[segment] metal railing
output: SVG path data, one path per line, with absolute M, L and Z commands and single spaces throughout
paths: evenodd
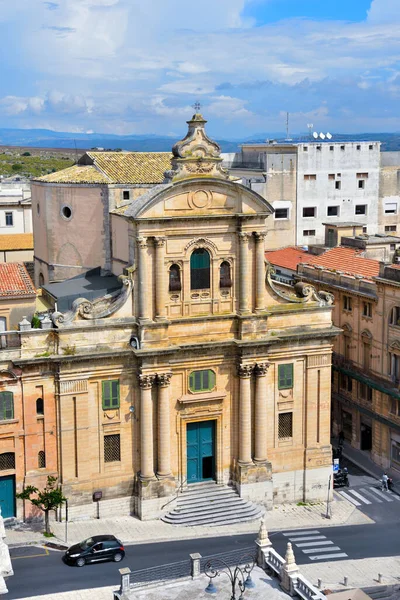
M 173 580 L 187 578 L 191 577 L 192 560 L 187 559 L 182 561 L 177 562 L 135 571 L 130 573 L 130 588 L 133 589 L 150 585 L 158 584 Z
M 256 553 L 255 549 L 253 544 L 253 546 L 241 548 L 226 552 L 205 556 L 200 559 L 200 569 L 203 573 L 206 564 L 211 560 L 222 559 L 227 565 L 232 566 L 240 565 L 240 559 L 247 558 L 250 556 L 256 558 Z
M 164 510 L 169 504 L 173 502 L 178 498 L 179 494 L 183 492 L 183 487 L 187 481 L 187 478 L 183 479 L 177 488 L 176 493 L 173 498 L 172 498 L 161 507 L 161 510 Z

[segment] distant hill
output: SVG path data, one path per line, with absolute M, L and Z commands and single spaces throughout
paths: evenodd
M 76 133 L 60 132 L 43 129 L 12 129 L 0 128 L 0 146 L 15 146 L 33 148 L 70 149 L 87 150 L 93 148 L 101 148 L 113 150 L 120 149 L 134 151 L 169 151 L 176 141 L 176 137 L 160 136 L 152 134 L 144 135 L 120 135 L 97 133 Z M 333 141 L 359 141 L 363 140 L 382 141 L 382 151 L 391 151 L 400 150 L 400 133 L 362 133 L 358 134 L 334 134 Z M 242 139 L 218 140 L 223 152 L 234 152 L 239 150 L 240 144 L 254 142 L 264 142 L 269 139 L 282 140 L 285 136 L 281 133 L 266 133 L 262 132 Z M 308 140 L 307 135 L 291 134 L 294 142 Z

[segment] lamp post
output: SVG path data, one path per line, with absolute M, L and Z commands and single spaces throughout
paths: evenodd
M 244 600 L 244 594 L 246 589 L 254 588 L 255 584 L 251 578 L 251 573 L 256 563 L 256 555 L 246 554 L 239 559 L 239 565 L 232 567 L 221 558 L 210 559 L 205 565 L 204 570 L 205 575 L 209 578 L 209 582 L 205 592 L 211 594 L 217 594 L 217 589 L 212 581 L 218 576 L 224 574 L 228 576 L 231 584 L 231 600 Z M 237 587 L 241 595 L 237 597 Z

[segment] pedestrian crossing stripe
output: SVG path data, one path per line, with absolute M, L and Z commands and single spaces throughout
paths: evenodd
M 305 554 L 308 554 L 322 552 L 331 552 L 336 551 L 334 552 L 341 551 L 341 548 L 337 546 L 333 546 L 329 547 L 317 548 L 309 549 L 305 549 L 301 551 Z
M 333 558 L 345 558 L 349 556 L 345 553 L 338 553 L 336 554 L 329 554 L 323 555 L 309 556 L 309 559 L 314 561 L 317 560 L 330 560 Z
M 388 502 L 392 502 L 395 500 L 400 501 L 400 497 L 392 492 L 390 491 L 382 491 L 373 487 L 368 488 L 358 488 L 358 491 L 353 489 L 347 489 L 346 491 L 338 490 L 338 494 L 339 494 L 346 499 L 356 506 L 360 506 L 364 504 L 368 505 L 374 502 L 378 503 L 382 503 L 384 501 Z
M 331 560 L 337 558 L 344 558 L 349 556 L 346 553 L 342 552 L 339 546 L 334 545 L 334 542 L 328 539 L 318 530 L 296 530 L 298 531 L 282 532 L 280 533 L 292 542 L 294 546 L 300 550 L 312 561 L 319 560 Z

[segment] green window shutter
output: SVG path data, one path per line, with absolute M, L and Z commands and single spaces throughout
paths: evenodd
M 119 396 L 119 380 L 115 380 L 109 383 L 111 383 L 111 404 L 113 408 L 119 408 L 120 403 Z
M 0 392 L 0 420 L 4 420 L 13 419 L 14 417 L 13 392 Z
M 102 405 L 104 410 L 115 408 L 119 408 L 120 403 L 119 400 L 119 380 L 113 380 L 109 381 L 102 381 Z
M 284 364 L 278 366 L 278 389 L 288 389 L 293 387 L 293 364 Z
M 103 381 L 102 384 L 102 399 L 103 409 L 106 409 L 111 408 L 111 382 L 107 381 Z
M 189 388 L 191 391 L 195 391 L 195 386 L 194 373 L 193 371 L 190 375 L 189 380 Z

